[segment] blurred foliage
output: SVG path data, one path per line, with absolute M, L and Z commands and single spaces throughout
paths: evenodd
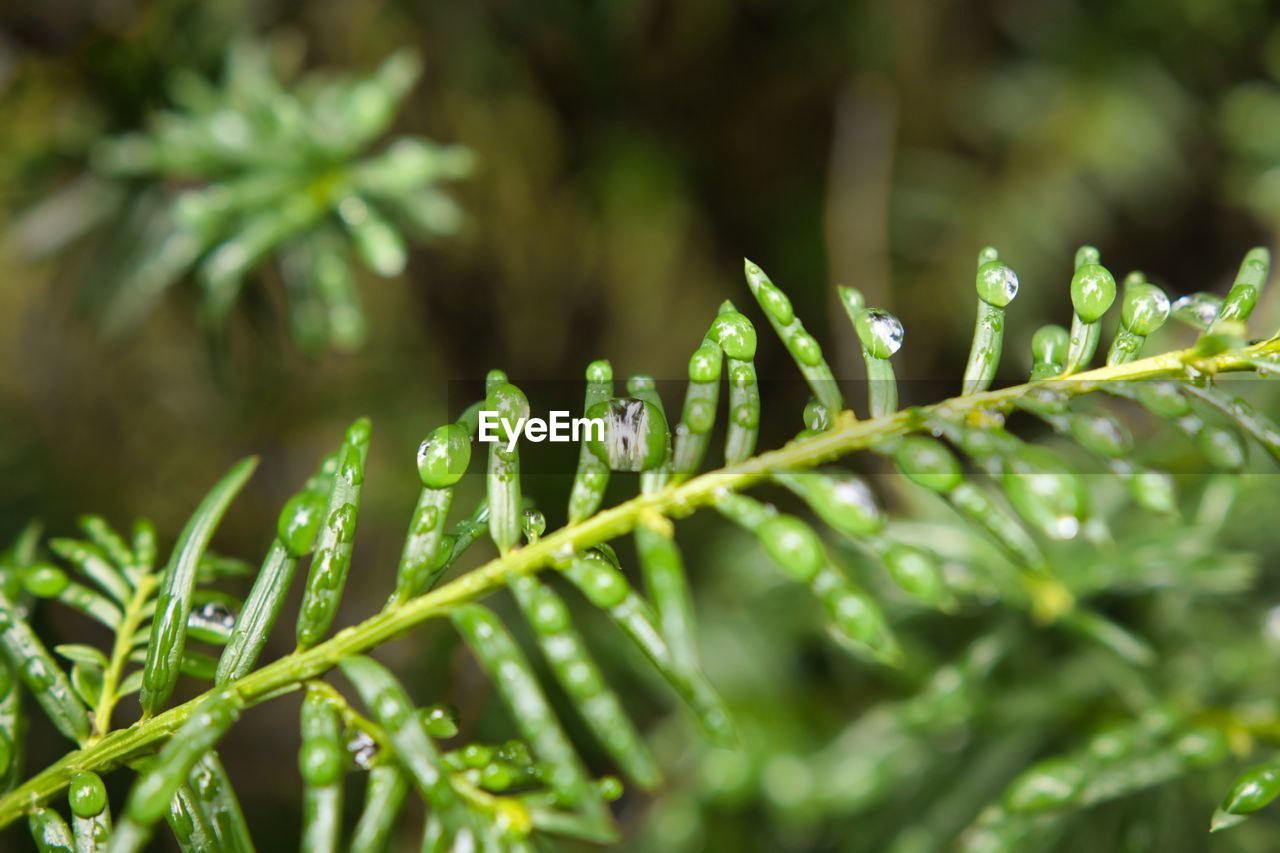
M 890 602 L 892 621 L 909 640 L 907 672 L 872 672 L 843 658 L 815 623 L 815 609 L 750 557 L 748 542 L 736 556 L 710 555 L 725 542 L 707 543 L 705 555 L 689 562 L 710 572 L 699 597 L 699 624 L 709 673 L 738 715 L 745 746 L 739 753 L 698 745 L 671 723 L 659 733 L 660 756 L 675 777 L 638 824 L 633 849 L 1013 850 L 1267 850 L 1276 837 L 1274 818 L 1238 827 L 1247 834 L 1208 837 L 1208 814 L 1233 778 L 1220 764 L 1223 754 L 1267 756 L 1279 707 L 1266 672 L 1276 653 L 1274 583 L 1259 578 L 1253 557 L 1209 545 L 1226 513 L 1240 511 L 1243 528 L 1277 508 L 1271 473 L 1238 480 L 1187 473 L 1182 484 L 1204 486 L 1184 528 L 1171 535 L 1168 522 L 1117 509 L 1124 497 L 1116 490 L 1094 491 L 1096 513 L 1112 521 L 1113 547 L 1057 550 L 1053 567 L 1100 612 L 1136 629 L 1153 654 L 1150 664 L 1135 668 L 1107 645 L 1064 626 L 1034 633 L 996 610 L 938 617 L 906 605 L 852 547 L 838 552 L 857 577 Z M 1001 559 L 989 546 L 960 531 L 944 505 L 912 496 L 897 476 L 880 476 L 874 482 L 903 500 L 912 520 L 891 523 L 888 536 L 930 544 L 950 559 L 950 580 L 961 587 L 971 566 L 999 566 Z M 1028 766 L 1050 759 L 1098 785 L 1096 794 L 1070 793 L 1065 811 L 1049 808 L 1006 824 L 982 814 L 991 804 L 1008 803 Z M 1268 590 L 1256 608 L 1241 605 L 1240 592 Z M 1214 728 L 1208 743 L 1181 740 L 1204 725 Z M 999 827 L 1002 845 L 983 837 L 982 823 Z M 1274 548 L 1257 536 L 1244 547 Z
M 421 70 L 412 52 L 394 53 L 369 79 L 303 79 L 290 87 L 273 72 L 283 51 L 245 40 L 230 47 L 220 90 L 191 73 L 175 74 L 169 89 L 179 108 L 149 118 L 150 131 L 130 133 L 97 142 L 90 151 L 98 176 L 79 178 L 26 213 L 12 231 L 22 253 L 34 259 L 61 249 L 105 222 L 110 233 L 95 250 L 94 267 L 83 286 L 108 332 L 119 334 L 137 324 L 163 292 L 194 268 L 202 289 L 206 319 L 216 330 L 225 320 L 246 276 L 269 257 L 279 255 L 278 273 L 288 294 L 290 325 L 297 343 L 310 353 L 330 344 L 346 351 L 362 345 L 366 331 L 348 251 L 335 227 L 340 220 L 364 263 L 382 278 L 401 274 L 407 261 L 402 226 L 432 237 L 456 232 L 462 212 L 432 184 L 469 173 L 471 153 L 410 137 L 397 139 L 381 154 L 360 161 L 355 158 L 384 132 Z
M 77 179 L 99 140 L 145 127 L 146 116 L 170 106 L 174 78 L 216 79 L 230 44 L 244 32 L 281 33 L 283 46 L 305 43 L 308 67 L 371 68 L 403 46 L 422 54 L 426 76 L 406 97 L 395 131 L 459 142 L 474 150 L 480 171 L 457 189 L 469 223 L 455 240 L 412 248 L 406 276 L 360 288 L 371 336 L 359 355 L 300 360 L 283 344 L 278 289 L 247 290 L 214 366 L 192 323 L 195 296 L 180 292 L 121 340 L 105 341 L 96 331 L 101 307 L 81 301 L 99 244 L 34 265 L 0 247 L 0 435 L 4 532 L 11 537 L 33 509 L 64 531 L 77 511 L 97 507 L 118 520 L 148 513 L 167 531 L 237 452 L 264 452 L 263 485 L 226 524 L 227 551 L 257 551 L 255 518 L 269 517 L 333 432 L 358 413 L 373 415 L 385 442 L 370 456 L 370 478 L 389 484 L 448 406 L 439 378 L 477 377 L 492 365 L 529 378 L 577 376 L 581 363 L 606 354 L 618 365 L 676 377 L 722 297 L 740 292 L 739 259 L 749 251 L 785 286 L 815 334 L 845 324 L 829 283 L 848 282 L 902 317 L 911 333 L 897 361 L 904 403 L 921 402 L 932 379 L 956 377 L 969 343 L 973 250 L 994 241 L 1022 278 L 1002 374 L 1023 375 L 1030 332 L 1068 312 L 1064 271 L 1078 242 L 1096 242 L 1119 277 L 1136 263 L 1171 295 L 1224 288 L 1244 248 L 1277 233 L 1279 20 L 1264 0 L 987 1 L 969 4 L 839 2 L 835 0 L 578 3 L 200 3 L 178 0 L 143 5 L 104 1 L 0 8 L 0 222 L 9 233 L 17 216 Z M 844 803 L 795 802 L 795 764 L 840 751 L 840 732 L 877 703 L 904 700 L 925 683 L 871 675 L 792 640 L 813 630 L 806 616 L 752 581 L 754 560 L 712 561 L 724 574 L 694 575 L 711 675 L 755 726 L 747 756 L 702 755 L 678 725 L 662 731 L 680 785 L 656 805 L 627 801 L 623 815 L 647 825 L 639 846 L 881 848 L 912 822 L 951 827 L 966 794 L 998 790 L 1024 758 L 1053 752 L 1055 733 L 1105 724 L 1116 704 L 1089 655 L 1044 637 L 1045 649 L 1018 648 L 983 689 L 1002 706 L 901 736 L 948 750 L 949 769 L 923 774 L 905 749 L 905 785 Z M 1182 649 L 1159 677 L 1213 678 L 1263 632 L 1274 585 L 1264 578 L 1248 613 L 1198 598 L 1199 637 L 1179 637 L 1176 606 L 1158 617 L 1168 646 Z M 1061 845 L 1202 847 L 1201 790 L 1178 787 L 1099 809 L 1095 839 L 1068 837 Z M 1249 482 L 1250 506 L 1272 508 L 1233 522 L 1225 534 L 1274 563 L 1274 485 L 1265 477 Z M 376 490 L 361 546 L 372 560 L 394 561 L 400 528 L 375 521 L 408 515 L 409 491 Z M 921 621 L 931 659 L 957 662 L 982 632 Z M 252 809 L 269 819 L 293 812 L 277 775 L 263 770 Z M 283 711 L 264 711 L 242 758 L 272 744 Z M 846 334 L 829 355 L 838 373 L 855 374 L 857 347 Z M 1280 327 L 1280 288 L 1270 288 L 1256 314 L 1259 327 Z M 1065 694 L 1060 707 L 1024 707 L 1039 678 Z M 1244 847 L 1270 824 L 1258 819 L 1214 842 Z M 440 643 L 422 677 L 448 673 L 452 643 Z M 783 374 L 785 352 L 763 348 L 761 376 Z M 741 547 L 740 535 L 706 533 L 700 548 Z M 356 585 L 345 604 L 355 614 L 376 604 Z M 1063 675 L 1025 670 L 1047 655 L 1062 662 Z M 1168 834 L 1148 835 L 1128 818 L 1143 812 Z M 529 488 L 558 496 L 568 485 L 547 476 Z M 1260 689 L 1244 678 L 1222 689 L 1243 698 Z M 748 594 L 763 598 L 751 611 L 733 603 Z

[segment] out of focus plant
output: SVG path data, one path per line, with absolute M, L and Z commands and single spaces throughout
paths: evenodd
M 191 72 L 175 73 L 169 88 L 176 108 L 153 115 L 147 130 L 102 140 L 92 150 L 93 175 L 80 179 L 31 210 L 17 228 L 16 242 L 34 256 L 58 250 L 100 225 L 109 229 L 108 240 L 88 281 L 108 332 L 119 332 L 139 320 L 169 287 L 192 276 L 200 284 L 205 321 L 214 329 L 224 321 L 246 279 L 254 275 L 283 281 L 292 333 L 303 350 L 358 348 L 365 335 L 352 252 L 377 276 L 393 277 L 405 268 L 409 240 L 453 235 L 463 221 L 460 209 L 442 190 L 441 183 L 468 175 L 474 163 L 469 149 L 416 137 L 399 137 L 374 150 L 420 73 L 420 63 L 410 51 L 393 54 L 369 77 L 312 74 L 296 80 L 280 77 L 267 44 L 245 40 L 230 50 L 220 85 L 214 86 Z
M 1280 88 L 1275 81 L 1280 80 L 1280 31 L 1275 31 L 1271 38 L 1272 45 L 1270 63 L 1273 80 L 1257 80 L 1237 86 L 1225 95 L 1221 105 L 1218 124 L 1222 137 L 1233 157 L 1227 176 L 1228 189 L 1236 201 L 1245 205 L 1276 231 L 1280 233 Z
M 246 708 L 300 690 L 303 847 L 339 849 L 347 773 L 365 773 L 368 791 L 350 845 L 361 851 L 386 847 L 414 791 L 428 809 L 420 837 L 426 850 L 526 849 L 547 839 L 616 841 L 617 779 L 595 777 L 542 686 L 551 680 L 615 766 L 637 789 L 662 791 L 660 763 L 596 661 L 610 650 L 585 641 L 576 611 L 595 610 L 688 709 L 713 749 L 668 758 L 673 771 L 701 762 L 693 783 L 740 802 L 756 784 L 791 817 L 851 813 L 910 798 L 936 774 L 960 776 L 886 838 L 900 849 L 1041 849 L 1090 822 L 1089 810 L 1209 775 L 1277 734 L 1280 712 L 1247 706 L 1248 692 L 1270 668 L 1256 637 L 1230 644 L 1232 663 L 1198 672 L 1190 647 L 1220 640 L 1213 612 L 1218 600 L 1247 607 L 1252 561 L 1215 540 L 1247 469 L 1249 441 L 1280 461 L 1280 427 L 1222 381 L 1229 373 L 1267 377 L 1280 371 L 1280 336 L 1249 343 L 1245 326 L 1269 272 L 1268 252 L 1253 249 L 1213 312 L 1175 314 L 1161 290 L 1133 275 L 1120 287 L 1094 248 L 1081 248 L 1071 282 L 1072 328 L 1048 327 L 1036 335 L 1033 381 L 990 391 L 1019 277 L 989 248 L 978 254 L 978 322 L 960 396 L 900 410 L 891 359 L 904 343 L 904 325 L 848 287 L 840 293 L 874 384 L 870 418 L 857 417 L 791 302 L 758 265 L 746 262 L 748 288 L 812 392 L 799 434 L 777 450 L 755 453 L 764 406 L 756 379 L 757 326 L 726 301 L 693 353 L 674 430 L 652 376 L 632 375 L 620 394 L 608 361 L 587 367 L 584 411 L 604 421 L 604 434 L 584 436 L 564 525 L 548 534 L 546 515 L 526 498 L 518 440 L 490 442 L 483 452 L 485 495 L 449 527 L 457 487 L 471 466 L 481 412 L 495 412 L 509 424 L 530 414 L 530 402 L 501 370 L 489 372 L 483 398 L 425 437 L 416 457 L 421 490 L 383 610 L 335 634 L 336 612 L 351 573 L 372 427 L 361 418 L 280 513 L 268 551 L 245 600 L 214 587 L 240 565 L 208 556 L 212 535 L 257 462 L 237 462 L 198 505 L 162 566 L 150 524 L 124 537 L 99 518 L 84 518 L 85 539 L 49 542 L 63 566 L 45 559 L 33 528 L 14 545 L 0 572 L 0 762 L 9 792 L 0 799 L 0 826 L 25 816 L 41 849 L 141 850 L 165 819 L 183 849 L 248 850 L 254 845 L 218 745 Z M 900 680 L 905 697 L 850 715 L 840 701 L 825 701 L 826 712 L 851 721 L 837 742 L 787 755 L 757 718 L 741 728 L 706 672 L 675 523 L 709 507 L 748 536 L 753 551 L 716 555 L 734 564 L 736 594 L 769 588 L 765 620 L 787 612 L 810 632 L 820 626 L 853 665 Z M 426 706 L 369 652 L 430 620 L 450 621 L 501 699 L 514 737 L 495 744 L 469 737 L 434 696 Z M 1181 500 L 1174 478 L 1143 454 L 1108 397 L 1187 438 L 1195 464 L 1219 472 L 1194 502 Z M 109 652 L 85 643 L 48 646 L 29 619 L 39 599 L 56 599 L 111 631 Z M 21 749 L 31 699 L 75 748 L 23 782 Z M 1243 776 L 1221 804 L 1215 829 L 1241 821 L 1276 796 L 1277 774 L 1271 764 Z M 904 511 L 888 514 L 867 482 L 833 462 L 861 451 L 904 475 L 894 486 Z M 306 561 L 293 652 L 266 664 L 260 657 Z M 548 671 L 539 674 L 500 614 L 477 600 L 506 589 Z M 670 827 L 661 801 L 650 830 L 664 849 L 697 845 L 694 800 L 684 795 L 683 826 Z M 1173 317 L 1196 328 L 1191 346 L 1142 357 L 1147 338 Z M 953 623 L 965 649 L 938 657 L 915 631 L 924 617 Z M 138 776 L 115 823 L 102 774 L 123 769 Z M 488 534 L 497 557 L 442 584 L 461 556 Z M 602 510 L 614 472 L 638 473 L 639 496 Z M 989 735 L 972 765 L 956 757 L 966 729 L 983 724 Z M 704 473 L 727 384 L 722 468 Z M 1100 322 L 1118 302 L 1121 325 L 1099 368 Z M 122 701 L 137 692 L 142 715 L 125 729 L 112 728 Z M 213 684 L 193 700 L 171 704 L 181 676 Z M 1058 438 L 1028 441 L 1007 428 L 1016 415 Z M 623 573 L 622 545 L 634 549 L 644 594 Z M 761 486 L 820 524 L 745 493 Z M 746 623 L 734 641 L 750 648 L 758 634 Z M 1130 514 L 1148 519 L 1147 532 L 1121 523 Z M 569 588 L 581 603 L 572 609 L 556 587 Z M 765 671 L 775 647 L 746 669 Z M 65 794 L 71 823 L 53 803 Z M 350 689 L 325 680 L 336 669 Z M 762 561 L 780 583 L 761 580 Z

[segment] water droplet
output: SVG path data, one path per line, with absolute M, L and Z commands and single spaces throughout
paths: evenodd
M 1202 330 L 1208 328 L 1216 317 L 1223 301 L 1221 297 L 1208 293 L 1201 292 L 1186 295 L 1179 298 L 1173 302 L 1171 309 L 1172 316 L 1182 322 Z
M 379 751 L 379 747 L 376 741 L 366 732 L 362 730 L 355 730 L 345 745 L 356 766 L 363 770 L 367 770 L 372 767 Z
M 206 802 L 214 800 L 218 794 L 217 782 L 212 773 L 205 767 L 200 767 L 192 775 L 194 783 L 194 790 L 198 797 Z
M 436 489 L 445 488 L 456 483 L 466 471 L 471 458 L 471 439 L 466 429 L 457 424 L 448 424 L 435 430 L 420 445 L 417 456 L 417 467 L 424 487 Z
M 376 716 L 389 729 L 393 731 L 399 729 L 407 719 L 411 711 L 397 691 L 393 689 L 388 689 L 378 694 L 372 704 Z
M 611 382 L 613 375 L 611 364 L 607 361 L 603 360 L 598 360 L 590 363 L 586 370 L 586 381 L 597 384 Z
M 329 528 L 339 542 L 351 542 L 354 538 L 356 509 L 349 501 L 333 511 L 330 515 L 328 522 Z
M 1059 808 L 1075 799 L 1086 781 L 1083 768 L 1067 759 L 1051 759 L 1042 762 L 1027 770 L 1010 785 L 1005 796 L 1006 804 L 1011 810 L 1028 813 Z
M 339 476 L 351 485 L 356 486 L 362 484 L 364 476 L 363 465 L 360 459 L 360 451 L 353 446 L 348 446 L 339 469 Z
M 522 518 L 522 527 L 525 535 L 529 542 L 532 543 L 539 539 L 545 531 L 547 526 L 547 522 L 545 516 L 541 511 L 532 508 L 524 510 Z
M 638 374 L 629 378 L 627 385 L 628 393 L 634 396 L 638 396 L 643 392 L 647 392 L 656 390 L 656 380 L 651 376 L 643 374 Z
M 1178 418 L 1188 414 L 1191 410 L 1190 402 L 1178 386 L 1174 383 L 1162 381 L 1138 383 L 1137 396 L 1140 403 L 1155 414 L 1167 418 Z
M 818 366 L 822 361 L 822 351 L 820 346 L 813 336 L 804 331 L 797 331 L 788 340 L 788 347 L 800 363 L 807 366 Z
M 603 441 L 591 434 L 588 445 L 592 452 L 613 470 L 628 471 L 648 470 L 660 464 L 666 456 L 666 450 L 669 438 L 668 427 L 661 411 L 649 402 L 633 398 L 618 398 L 591 406 L 586 417 L 605 421 Z M 701 413 L 695 412 L 696 406 L 691 406 L 688 418 L 690 427 L 700 432 L 710 427 L 699 429 Z M 714 408 L 709 415 L 714 420 Z
M 686 413 L 686 418 L 689 428 L 696 433 L 706 433 L 714 426 L 715 412 L 715 407 L 709 400 L 699 399 L 691 402 Z
M 48 688 L 52 684 L 54 679 L 52 673 L 40 659 L 30 659 L 24 665 L 25 681 L 34 694 Z
M 844 472 L 839 472 L 828 477 L 815 475 L 810 488 L 810 498 L 815 508 L 828 523 L 855 536 L 876 532 L 883 526 L 883 517 L 870 489 L 860 477 Z
M 1153 333 L 1167 321 L 1171 310 L 1170 302 L 1166 294 L 1154 285 L 1142 283 L 1133 285 L 1125 291 L 1122 309 L 1122 324 L 1135 334 L 1144 337 Z
M 1064 361 L 1069 345 L 1069 332 L 1061 326 L 1054 324 L 1050 324 L 1040 327 L 1033 336 L 1031 346 L 1033 356 L 1037 362 L 1049 364 L 1060 364 Z
M 775 287 L 768 284 L 760 287 L 757 293 L 758 298 L 764 310 L 770 314 L 773 319 L 784 326 L 790 324 L 794 318 L 794 310 L 787 296 Z
M 824 431 L 830 427 L 830 416 L 826 407 L 815 398 L 811 398 L 806 404 L 803 413 L 803 419 L 807 428 L 814 431 Z
M 447 738 L 455 736 L 458 732 L 457 719 L 457 713 L 452 707 L 442 704 L 437 704 L 421 710 L 420 715 L 428 734 L 437 738 Z
M 1247 460 L 1247 449 L 1239 433 L 1231 429 L 1214 426 L 1205 426 L 1197 437 L 1198 446 L 1212 465 L 1220 470 L 1233 471 L 1243 468 Z
M 712 336 L 730 358 L 744 360 L 753 359 L 757 346 L 757 338 L 754 328 L 745 316 L 734 310 L 721 311 L 713 323 Z
M 304 491 L 295 495 L 287 502 L 278 519 L 277 534 L 292 556 L 299 557 L 310 551 L 313 546 L 324 512 L 325 500 L 318 492 Z
M 223 603 L 216 601 L 209 601 L 200 607 L 193 615 L 206 626 L 220 628 L 229 631 L 235 626 L 235 615 Z
M 1076 439 L 1087 449 L 1101 456 L 1112 458 L 1124 456 L 1132 449 L 1133 443 L 1131 436 L 1120 424 L 1111 417 L 1085 414 L 1081 414 L 1074 417 L 1071 422 L 1071 430 Z
M 1067 515 L 1058 516 L 1054 521 L 1053 526 L 1053 537 L 1060 540 L 1066 540 L 1074 538 L 1079 532 L 1081 527 L 1080 520 L 1073 516 Z
M 311 596 L 303 608 L 303 610 L 308 621 L 313 623 L 317 622 L 328 615 L 328 605 L 326 600 L 319 596 Z
M 1019 288 L 1019 281 L 1012 268 L 999 261 L 991 261 L 982 265 L 977 271 L 976 286 L 979 297 L 984 302 L 998 308 L 1006 307 L 1017 295 Z
M 1280 606 L 1273 606 L 1266 614 L 1264 626 L 1264 632 L 1271 643 L 1276 646 L 1280 647 Z
M 696 382 L 713 382 L 719 380 L 721 373 L 721 351 L 715 346 L 700 346 L 693 354 L 690 359 L 688 373 L 690 380 Z
M 1068 402 L 1067 395 L 1049 386 L 1041 386 L 1031 390 L 1027 396 L 1027 401 L 1037 409 L 1049 413 L 1061 413 L 1066 411 Z
M 560 599 L 551 595 L 543 595 L 539 599 L 533 613 L 533 617 L 536 629 L 543 634 L 554 634 L 564 631 L 569 625 L 568 613 Z
M 1093 323 L 1100 319 L 1113 304 L 1116 293 L 1116 283 L 1110 272 L 1104 267 L 1094 262 L 1078 267 L 1072 279 L 1070 289 L 1074 310 L 1081 320 L 1087 323 Z
M 1007 469 L 1000 480 L 1011 503 L 1026 520 L 1040 529 L 1043 534 L 1054 539 L 1071 539 L 1078 535 L 1087 509 L 1087 496 L 1080 481 L 1060 458 L 1050 452 L 1038 447 L 1024 447 L 1008 459 Z
M 933 491 L 945 493 L 954 490 L 963 480 L 963 472 L 958 459 L 943 443 L 921 436 L 914 436 L 903 439 L 894 452 L 894 458 L 900 470 L 915 483 Z
M 369 444 L 371 433 L 371 422 L 366 418 L 361 418 L 353 423 L 348 429 L 346 435 L 346 441 L 355 446 L 359 447 Z
M 598 692 L 602 689 L 603 685 L 598 672 L 592 667 L 581 661 L 575 661 L 570 666 L 566 674 L 567 681 L 575 688 L 583 693 L 590 695 Z
M 856 328 L 863 346 L 869 354 L 878 359 L 887 359 L 901 348 L 904 337 L 904 327 L 896 316 L 877 308 L 864 310 L 857 318 Z
M 799 582 L 808 583 L 820 572 L 825 560 L 825 553 L 821 541 L 812 529 L 798 518 L 787 515 L 779 515 L 765 520 L 755 531 L 761 543 L 772 558 L 786 573 Z

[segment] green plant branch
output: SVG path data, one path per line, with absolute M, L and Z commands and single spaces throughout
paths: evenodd
M 97 705 L 94 710 L 94 734 L 89 743 L 91 744 L 109 732 L 112 713 L 120 698 L 118 691 L 130 653 L 133 648 L 133 636 L 146 615 L 146 607 L 158 583 L 158 577 L 149 573 L 141 576 L 126 607 L 114 641 L 110 660 L 104 673 L 101 694 Z
M 548 568 L 576 552 L 629 533 L 644 516 L 684 517 L 715 500 L 725 489 L 738 490 L 768 478 L 773 473 L 811 468 L 893 437 L 917 431 L 931 414 L 951 418 L 982 410 L 1008 411 L 1017 399 L 1036 387 L 1053 386 L 1071 397 L 1089 393 L 1106 383 L 1152 379 L 1187 379 L 1192 369 L 1204 374 L 1257 370 L 1256 360 L 1280 354 L 1279 336 L 1254 345 L 1207 356 L 1192 348 L 1049 380 L 964 396 L 867 420 L 857 420 L 850 411 L 840 412 L 830 430 L 650 494 L 644 494 L 553 533 L 535 543 L 497 558 L 437 589 L 375 615 L 313 647 L 287 655 L 230 684 L 247 707 L 302 687 L 305 681 L 319 677 L 350 656 L 366 652 L 432 618 L 446 615 L 458 606 L 503 587 L 512 577 Z M 62 791 L 75 773 L 88 769 L 100 773 L 154 751 L 197 711 L 203 695 L 124 729 L 114 731 L 52 764 L 0 799 L 0 828 Z

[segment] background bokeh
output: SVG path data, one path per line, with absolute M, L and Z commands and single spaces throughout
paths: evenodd
M 261 453 L 262 469 L 219 533 L 218 549 L 254 561 L 269 540 L 276 509 L 356 415 L 372 416 L 375 435 L 353 577 L 340 620 L 351 622 L 382 604 L 417 487 L 411 459 L 421 437 L 446 416 L 448 383 L 500 366 L 519 379 L 575 379 L 590 358 L 609 357 L 619 371 L 678 378 L 721 299 L 747 300 L 741 258 L 757 260 L 788 293 L 842 374 L 855 376 L 857 354 L 831 285 L 846 281 L 903 318 L 908 332 L 897 370 L 909 380 L 952 380 L 960 374 L 971 334 L 973 255 L 993 242 L 1023 280 L 1011 317 L 1003 375 L 1025 375 L 1029 335 L 1041 323 L 1069 318 L 1068 281 L 1075 247 L 1092 241 L 1118 276 L 1138 266 L 1172 295 L 1226 287 L 1245 249 L 1280 232 L 1280 16 L 1263 0 L 896 2 L 730 0 L 599 2 L 155 2 L 54 0 L 0 5 L 0 236 L 16 228 L 25 211 L 84 172 L 89 146 L 104 135 L 134 128 L 166 101 L 164 80 L 179 67 L 214 76 L 231 38 L 249 31 L 305 47 L 305 67 L 371 68 L 400 46 L 418 48 L 427 68 L 396 126 L 474 148 L 481 168 L 455 191 L 470 220 L 459 237 L 416 247 L 403 277 L 360 282 L 371 336 L 360 353 L 303 357 L 290 342 L 273 280 L 249 288 L 216 350 L 198 328 L 194 287 L 177 287 L 148 320 L 122 337 L 104 337 L 78 284 L 102 260 L 92 241 L 37 263 L 0 238 L 0 533 L 10 537 L 32 515 L 64 534 L 78 512 L 97 511 L 120 523 L 147 514 L 171 538 L 206 487 L 240 454 Z M 857 708 L 895 685 L 812 649 L 799 661 L 742 639 L 758 629 L 793 635 L 799 615 L 750 613 L 752 557 L 727 561 L 738 544 L 693 522 L 689 548 L 713 669 L 769 736 L 792 746 L 830 739 Z M 758 792 L 719 804 L 627 802 L 622 816 L 642 848 L 873 848 L 893 834 L 851 839 L 828 820 L 790 808 L 800 770 L 769 765 L 773 773 Z M 287 847 L 297 826 L 294 709 L 286 702 L 253 713 L 228 754 L 252 824 Z M 484 685 L 462 679 L 448 632 L 428 628 L 387 650 L 388 658 L 420 671 L 417 699 L 483 707 Z M 621 684 L 673 757 L 688 732 L 637 679 Z M 787 375 L 786 352 L 762 335 L 761 375 Z M 533 490 L 558 507 L 567 484 L 547 476 Z M 1261 327 L 1280 326 L 1275 287 L 1258 311 Z M 688 770 L 726 779 L 743 770 L 727 764 Z

